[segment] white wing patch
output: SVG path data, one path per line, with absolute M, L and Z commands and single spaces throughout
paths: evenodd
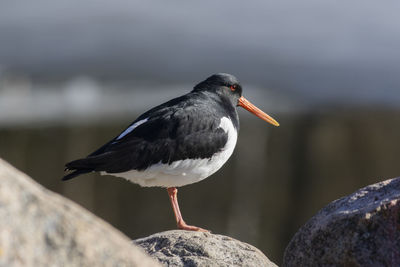
M 138 121 L 129 127 L 122 133 L 115 139 L 118 140 L 122 138 L 126 135 L 134 130 L 135 128 L 148 121 L 148 118 Z
M 227 142 L 220 152 L 215 153 L 211 158 L 200 159 L 188 159 L 175 161 L 170 164 L 157 163 L 142 171 L 133 170 L 121 173 L 113 173 L 109 175 L 121 177 L 145 187 L 151 187 L 155 186 L 164 187 L 177 187 L 193 183 L 198 182 L 208 177 L 220 169 L 233 153 L 237 139 L 237 131 L 234 127 L 230 119 L 223 117 L 220 122 L 219 128 L 221 128 L 228 134 L 228 138 Z M 124 133 L 134 126 L 139 123 L 144 123 L 145 121 L 139 121 L 130 127 L 117 138 L 122 138 Z M 103 172 L 100 174 L 109 174 L 104 172 Z

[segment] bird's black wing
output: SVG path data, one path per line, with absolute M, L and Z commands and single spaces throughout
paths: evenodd
M 93 171 L 104 171 L 110 173 L 117 173 L 132 170 L 144 170 L 154 164 L 160 163 L 169 164 L 175 161 L 187 159 L 205 158 L 209 158 L 224 147 L 227 141 L 228 135 L 222 128 L 219 128 L 220 118 L 218 111 L 212 109 L 212 107 L 204 107 L 206 101 L 201 101 L 201 99 L 191 99 L 184 101 L 178 98 L 157 107 L 141 115 L 133 124 L 141 120 L 147 119 L 147 121 L 141 124 L 122 137 L 118 136 L 86 158 L 73 161 L 65 165 L 67 169 L 76 171 L 76 175 L 73 173 L 63 179 L 70 179 L 82 173 Z

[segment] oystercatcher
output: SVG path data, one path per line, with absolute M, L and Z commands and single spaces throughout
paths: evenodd
M 186 230 L 201 231 L 208 231 L 198 227 L 187 225 L 183 219 L 178 204 L 176 187 L 182 186 L 201 181 L 216 172 L 228 159 L 232 155 L 237 139 L 239 127 L 239 119 L 236 107 L 240 106 L 273 125 L 279 126 L 278 122 L 252 104 L 242 96 L 242 87 L 237 78 L 230 74 L 218 73 L 197 84 L 191 92 L 162 104 L 151 109 L 140 116 L 128 127 L 113 139 L 85 158 L 72 161 L 66 164 L 66 170 L 73 172 L 64 176 L 63 180 L 68 180 L 84 173 L 97 172 L 121 177 L 145 187 L 166 187 L 175 216 L 178 228 Z

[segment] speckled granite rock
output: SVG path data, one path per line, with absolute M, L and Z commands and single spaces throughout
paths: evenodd
M 72 202 L 60 196 L 45 189 L 27 176 L 0 159 L 0 266 L 131 266 L 160 266 L 158 262 L 152 259 L 131 243 L 129 239 L 108 224 Z
M 145 238 L 135 240 L 135 243 L 145 249 L 145 251 L 165 265 L 168 266 L 257 266 L 276 266 L 258 249 L 250 245 L 231 238 L 230 237 L 208 233 L 174 230 L 155 234 Z
M 331 203 L 320 211 L 297 232 L 287 247 L 284 256 L 284 266 L 400 266 L 400 178 L 396 178 L 365 187 L 348 196 L 342 198 Z

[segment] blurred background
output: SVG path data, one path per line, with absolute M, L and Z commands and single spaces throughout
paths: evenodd
M 166 191 L 160 188 L 143 188 L 111 176 L 88 175 L 62 183 L 64 163 L 85 156 L 116 135 L 147 109 L 191 90 L 194 85 L 216 72 L 232 73 L 241 80 L 246 98 L 277 119 L 282 127 L 275 128 L 241 110 L 241 131 L 235 152 L 226 165 L 216 174 L 200 183 L 180 188 L 179 195 L 181 209 L 187 222 L 248 242 L 258 247 L 272 260 L 279 264 L 285 247 L 295 232 L 315 213 L 330 202 L 369 184 L 400 175 L 399 151 L 400 147 L 400 35 L 399 18 L 400 2 L 392 0 L 384 3 L 373 1 L 242 1 L 124 1 L 52 0 L 22 1 L 3 0 L 0 4 L 0 156 L 31 176 L 47 188 L 62 194 L 85 207 L 134 239 L 176 227 Z

